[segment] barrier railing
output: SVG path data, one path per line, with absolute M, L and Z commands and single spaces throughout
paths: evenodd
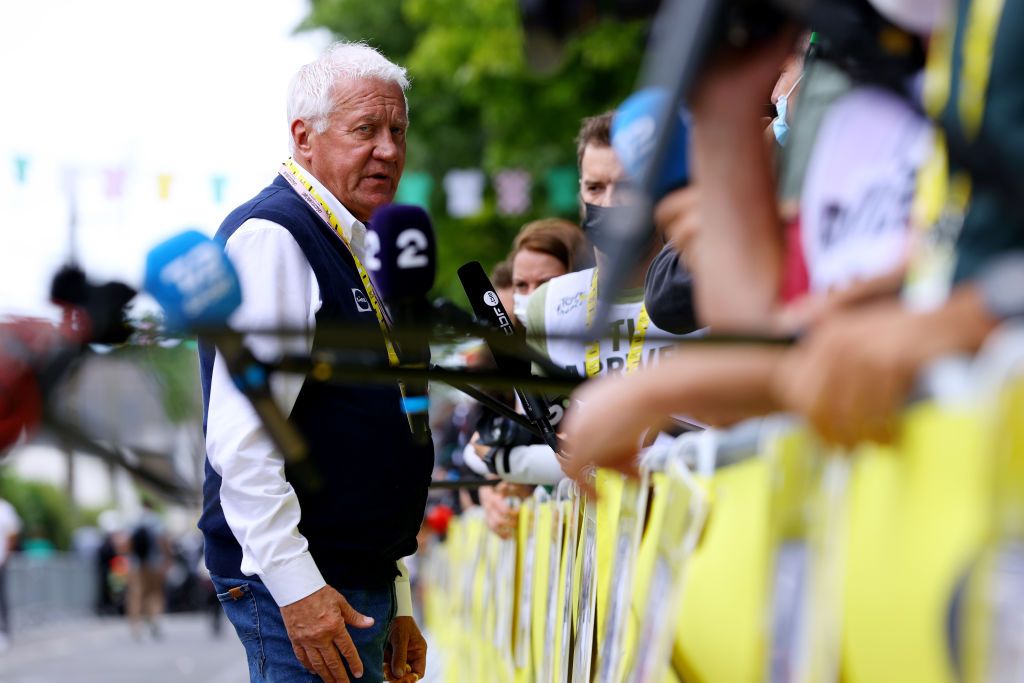
M 597 501 L 581 499 L 573 485 L 564 484 L 552 495 L 542 490 L 522 503 L 517 537 L 503 542 L 487 530 L 482 514 L 472 511 L 453 522 L 446 542 L 432 548 L 425 569 L 428 626 L 446 652 L 447 681 L 543 682 L 598 681 L 717 683 L 768 681 L 775 683 L 989 682 L 1018 681 L 1024 676 L 1024 380 L 1024 337 L 1008 333 L 964 373 L 954 389 L 936 389 L 905 412 L 899 441 L 893 446 L 864 445 L 849 454 L 825 450 L 800 426 L 784 418 L 749 423 L 736 430 L 686 436 L 646 456 L 639 481 L 606 470 L 596 474 Z
M 15 552 L 8 560 L 6 567 L 6 591 L 12 624 L 12 631 L 17 632 L 40 625 L 68 619 L 85 617 L 95 613 L 98 591 L 97 567 L 89 559 L 73 553 L 58 553 L 45 557 L 31 557 Z

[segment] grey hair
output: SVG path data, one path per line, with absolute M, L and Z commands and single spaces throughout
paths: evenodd
M 405 95 L 410 85 L 406 69 L 387 60 L 379 51 L 363 42 L 336 42 L 325 50 L 316 60 L 301 67 L 290 82 L 287 103 L 287 115 L 289 124 L 300 119 L 310 123 L 316 133 L 321 134 L 327 130 L 330 116 L 333 112 L 334 85 L 341 79 L 374 79 L 398 85 Z M 406 97 L 406 110 L 408 110 L 408 101 Z

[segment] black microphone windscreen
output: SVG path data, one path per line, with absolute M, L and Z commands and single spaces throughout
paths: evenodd
M 373 235 L 368 235 L 368 251 L 377 251 L 368 262 L 378 293 L 386 301 L 424 296 L 433 288 L 436 270 L 436 243 L 432 224 L 426 212 L 419 206 L 392 204 L 381 207 L 373 213 L 368 228 Z
M 459 268 L 457 272 L 466 294 L 476 317 L 487 325 L 510 337 L 518 334 L 511 317 L 504 308 L 488 276 L 479 262 L 473 260 Z M 529 362 L 506 353 L 499 349 L 491 348 L 491 352 L 494 357 L 498 367 L 515 374 L 525 376 L 529 374 Z

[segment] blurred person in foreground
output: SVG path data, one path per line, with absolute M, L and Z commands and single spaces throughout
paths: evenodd
M 17 545 L 17 541 L 22 527 L 21 520 L 14 508 L 8 501 L 0 498 L 0 652 L 6 651 L 10 646 L 11 631 L 10 612 L 7 597 L 6 568 L 11 555 Z
M 666 243 L 649 267 L 645 282 L 644 301 L 652 321 L 667 331 L 683 334 L 701 326 L 694 300 L 693 265 L 687 263 L 696 248 L 695 242 L 700 229 L 699 188 L 693 183 L 673 191 L 658 206 L 658 227 L 663 230 Z M 794 114 L 804 76 L 805 55 L 808 50 L 809 34 L 798 42 L 794 50 L 786 59 L 770 95 L 770 102 L 759 123 L 762 129 L 762 137 L 770 158 L 778 162 L 791 137 Z M 809 129 L 807 117 L 800 107 L 801 117 L 796 143 L 814 136 Z M 715 286 L 731 286 L 725 273 L 715 270 L 715 275 L 725 281 Z M 784 215 L 793 212 L 786 201 L 779 209 Z M 783 236 L 780 232 L 778 240 L 780 258 L 783 250 Z M 787 146 L 791 157 L 794 144 Z M 773 258 L 769 252 L 764 258 Z
M 896 437 L 897 417 L 923 368 L 945 355 L 976 352 L 999 322 L 1024 317 L 1024 214 L 1020 210 L 1024 156 L 1017 141 L 1024 137 L 1024 103 L 1019 96 L 1024 86 L 1024 7 L 1014 2 L 991 9 L 978 0 L 932 1 L 917 6 L 896 0 L 876 0 L 879 11 L 894 21 L 935 33 L 924 89 L 924 107 L 939 125 L 941 136 L 929 164 L 932 171 L 918 194 L 919 239 L 910 260 L 902 296 L 825 318 L 797 347 L 778 374 L 777 391 L 784 406 L 806 416 L 826 439 L 849 445 L 865 438 L 887 441 Z M 971 63 L 972 69 L 957 69 L 952 65 Z
M 425 672 L 426 644 L 413 618 L 408 576 L 400 559 L 414 553 L 433 463 L 433 446 L 417 444 L 403 409 L 398 385 L 347 386 L 321 383 L 295 376 L 276 378 L 274 398 L 310 446 L 302 475 L 274 447 L 247 401 L 235 387 L 209 340 L 201 340 L 207 455 L 204 510 L 199 525 L 204 534 L 206 562 L 226 613 L 246 647 L 252 681 L 309 681 L 311 671 L 326 681 L 417 680 Z M 309 335 L 286 346 L 293 352 L 308 353 L 317 347 L 317 327 L 335 324 L 363 325 L 381 331 L 379 351 L 397 362 L 380 303 L 362 264 L 366 223 L 375 209 L 392 201 L 405 164 L 407 119 L 406 71 L 364 44 L 338 43 L 298 71 L 290 85 L 287 107 L 292 152 L 270 185 L 227 217 L 217 233 L 239 273 L 244 301 L 229 322 L 238 329 L 305 328 Z M 246 341 L 259 358 L 273 359 L 286 348 L 282 341 L 249 336 Z
M 171 560 L 171 545 L 163 522 L 150 500 L 143 498 L 141 515 L 131 530 L 129 536 L 130 551 L 128 580 L 126 590 L 126 610 L 133 636 L 139 640 L 142 636 L 142 620 L 146 622 L 154 639 L 161 638 L 159 619 L 165 608 L 165 583 Z
M 790 409 L 805 416 L 825 440 L 849 447 L 864 439 L 887 441 L 896 437 L 897 418 L 919 374 L 930 363 L 948 354 L 976 351 L 999 321 L 1022 315 L 1024 220 L 1005 184 L 1008 178 L 1021 177 L 1024 161 L 1012 146 L 991 147 L 987 140 L 1024 133 L 1024 108 L 1017 97 L 1016 67 L 1024 56 L 1018 41 L 1004 39 L 993 47 L 992 78 L 986 86 L 970 80 L 979 74 L 958 73 L 950 85 L 948 68 L 930 69 L 925 93 L 946 92 L 949 98 L 927 104 L 957 148 L 938 174 L 941 189 L 918 194 L 940 198 L 921 224 L 926 228 L 940 218 L 957 226 L 949 240 L 949 230 L 933 231 L 930 237 L 947 237 L 937 256 L 926 240 L 910 257 L 910 276 L 902 299 L 880 290 L 818 318 L 793 349 L 750 346 L 743 349 L 711 349 L 678 355 L 672 366 L 674 386 L 649 374 L 626 386 L 590 386 L 577 395 L 586 406 L 568 419 L 569 449 L 576 454 L 575 472 L 590 462 L 631 470 L 637 435 L 663 420 L 667 409 L 703 410 L 708 418 L 725 424 L 749 416 Z M 759 251 L 778 231 L 770 168 L 763 157 L 763 145 L 756 144 L 757 92 L 763 89 L 782 54 L 785 36 L 739 59 L 721 61 L 707 73 L 694 101 L 695 163 L 701 174 L 701 228 L 696 259 L 699 311 L 712 317 L 719 330 L 771 332 L 772 286 L 720 289 L 708 285 L 715 271 L 740 273 L 740 284 L 777 282 L 777 272 Z M 878 2 L 879 9 L 892 20 L 925 35 L 937 28 L 897 2 Z M 955 104 L 957 91 L 986 92 L 975 114 L 976 130 L 965 127 Z M 962 53 L 968 2 L 959 3 L 952 55 L 930 55 L 948 64 Z M 1002 15 L 1000 37 L 1024 29 L 1024 16 L 1015 8 Z M 922 260 L 932 277 L 922 298 L 914 270 Z M 957 178 L 971 178 L 970 198 L 957 191 Z M 929 15 L 937 22 L 944 14 L 942 2 L 935 2 Z M 734 154 L 721 154 L 726 140 Z

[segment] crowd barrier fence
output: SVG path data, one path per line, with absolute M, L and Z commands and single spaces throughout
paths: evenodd
M 671 683 L 838 683 L 971 683 L 1017 681 L 1024 677 L 1024 380 L 1024 332 L 1008 330 L 975 361 L 950 362 L 927 395 L 907 408 L 896 445 L 866 444 L 846 453 L 823 448 L 807 430 L 786 416 L 766 418 L 729 431 L 686 435 L 645 455 L 639 481 L 605 470 L 594 474 L 598 499 L 586 499 L 567 481 L 551 492 L 541 488 L 521 503 L 517 535 L 506 541 L 489 532 L 479 508 L 452 521 L 446 539 L 429 550 L 424 565 L 426 623 L 446 655 L 446 680 L 521 683 Z

